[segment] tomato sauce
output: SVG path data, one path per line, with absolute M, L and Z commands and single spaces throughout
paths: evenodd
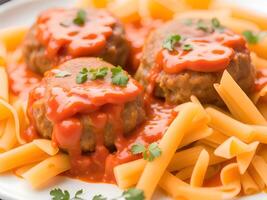
M 67 59 L 84 56 L 92 56 L 96 55 L 100 52 L 105 48 L 106 42 L 112 34 L 112 26 L 116 23 L 115 18 L 111 16 L 108 12 L 102 10 L 92 14 L 93 10 L 85 10 L 85 22 L 82 24 L 76 24 L 72 21 L 78 16 L 78 9 L 51 9 L 42 13 L 37 20 L 36 29 L 36 37 L 41 44 L 45 46 L 47 56 L 51 59 L 54 59 L 55 63 L 61 62 Z
M 130 54 L 128 62 L 128 70 L 132 72 L 135 72 L 138 68 L 139 67 L 142 55 L 142 50 L 145 43 L 145 41 L 150 32 L 159 26 L 163 23 L 161 20 L 141 20 L 143 21 L 138 21 L 130 23 L 125 24 L 126 36 L 131 48 L 130 49 Z
M 256 73 L 255 89 L 256 91 L 260 91 L 263 87 L 267 85 L 267 69 L 259 69 L 261 70 L 257 70 Z
M 156 63 L 167 73 L 172 74 L 176 74 L 184 70 L 189 70 L 201 72 L 215 72 L 226 69 L 234 55 L 234 49 L 242 48 L 246 49 L 246 44 L 244 39 L 241 35 L 236 34 L 229 30 L 213 30 L 212 34 L 208 32 L 203 34 L 190 34 L 193 36 L 189 37 L 187 34 L 185 39 L 184 39 L 174 46 L 174 50 L 172 51 L 162 48 L 159 52 L 156 58 Z M 188 50 L 184 49 L 184 45 L 190 45 L 192 48 Z M 199 32 L 199 30 L 194 30 L 195 28 L 193 26 L 191 31 Z

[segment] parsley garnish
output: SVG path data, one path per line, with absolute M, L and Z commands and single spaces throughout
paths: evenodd
M 60 188 L 56 188 L 50 191 L 51 200 L 86 200 L 84 199 L 79 196 L 83 194 L 83 190 L 80 190 L 76 192 L 74 197 L 70 199 L 70 195 L 68 191 L 66 190 L 62 191 Z M 120 196 L 116 198 L 112 198 L 111 200 L 118 200 L 122 198 L 123 198 L 126 200 L 143 200 L 145 199 L 143 190 L 138 189 L 134 188 L 130 188 L 130 189 L 124 191 L 121 196 Z M 92 200 L 106 200 L 109 199 L 100 194 L 93 196 Z
M 219 28 L 221 27 L 220 21 L 216 18 L 212 18 L 211 21 L 213 28 L 216 28 L 214 29 Z
M 88 77 L 88 69 L 86 68 L 82 68 L 82 69 L 78 74 L 76 77 L 76 83 L 81 84 L 87 81 Z
M 134 154 L 138 154 L 142 153 L 144 160 L 153 161 L 153 160 L 161 155 L 161 149 L 159 148 L 157 143 L 155 142 L 153 143 L 151 143 L 148 147 L 147 149 L 144 145 L 140 144 L 134 144 L 131 148 L 131 152 Z
M 111 80 L 112 78 L 112 82 L 114 85 L 125 86 L 126 86 L 129 80 L 129 79 L 128 75 L 124 72 L 120 66 L 112 68 L 111 69 L 112 75 Z
M 103 196 L 100 194 L 101 195 L 96 195 L 91 199 L 94 200 L 107 200 L 107 198 Z
M 197 25 L 196 23 L 197 29 L 203 30 L 201 31 L 207 32 L 208 31 L 208 27 L 203 20 L 198 20 Z
M 193 49 L 193 46 L 190 44 L 184 44 L 183 47 L 184 52 L 185 51 L 189 51 Z
M 257 43 L 263 38 L 267 36 L 267 32 L 253 33 L 252 31 L 246 30 L 248 31 L 245 31 L 242 33 L 245 38 L 246 39 L 248 43 L 252 44 L 256 44 Z
M 126 198 L 124 199 L 127 200 L 143 200 L 145 199 L 144 194 L 144 192 L 142 190 L 134 188 L 131 188 L 123 192 L 122 197 Z
M 73 23 L 77 25 L 82 26 L 85 24 L 86 20 L 86 11 L 82 9 L 80 9 L 77 13 L 75 18 L 73 19 Z
M 79 196 L 82 195 L 83 191 L 84 190 L 80 190 L 76 192 L 74 197 L 72 198 L 70 198 L 70 195 L 68 191 L 66 190 L 62 191 L 60 188 L 56 188 L 50 191 L 50 195 L 52 198 L 52 200 L 82 200 L 84 199 Z
M 163 43 L 163 48 L 170 50 L 168 51 L 173 51 L 174 45 L 180 41 L 181 40 L 181 36 L 177 34 L 173 34 L 175 35 L 171 35 L 166 38 Z
M 67 71 L 60 71 L 54 75 L 56 76 L 54 77 L 58 78 L 62 78 L 66 77 L 71 76 L 71 73 Z
M 108 68 L 106 67 L 101 67 L 103 68 L 91 69 L 90 70 L 90 78 L 91 80 L 102 79 L 108 74 Z

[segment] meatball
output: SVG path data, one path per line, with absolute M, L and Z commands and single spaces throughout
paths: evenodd
M 41 74 L 55 66 L 65 61 L 73 58 L 90 56 L 103 58 L 105 60 L 115 65 L 124 66 L 128 57 L 129 47 L 125 34 L 123 26 L 118 19 L 114 17 L 107 11 L 88 8 L 87 10 L 69 9 L 51 9 L 42 13 L 27 33 L 22 46 L 23 54 L 26 63 L 30 69 Z
M 214 20 L 189 19 L 185 21 L 175 19 L 172 21 L 168 22 L 150 34 L 145 44 L 143 51 L 143 55 L 140 66 L 135 77 L 145 88 L 150 88 L 150 93 L 159 98 L 164 98 L 168 103 L 177 104 L 190 101 L 190 96 L 194 95 L 203 103 L 208 103 L 222 105 L 222 101 L 212 85 L 220 81 L 222 74 L 225 69 L 229 72 L 242 89 L 249 94 L 254 85 L 255 71 L 250 58 L 250 53 L 242 36 L 236 34 L 226 28 L 221 26 L 216 19 L 217 25 L 213 24 Z M 164 57 L 160 65 L 158 61 L 160 52 L 167 51 L 163 46 L 166 39 L 172 35 L 179 35 L 180 41 L 173 45 L 174 51 L 168 50 L 169 59 Z M 174 64 L 184 64 L 182 70 L 178 70 L 173 73 L 166 66 L 173 62 L 177 62 Z M 225 56 L 223 66 L 218 58 L 225 55 L 228 51 L 230 56 Z M 209 67 L 203 66 L 203 59 Z M 212 58 L 213 62 L 207 62 Z M 181 60 L 188 59 L 182 63 Z M 214 60 L 216 56 L 219 60 Z M 199 61 L 194 63 L 194 59 Z M 153 81 L 150 77 L 154 77 Z
M 142 86 L 133 79 L 124 71 L 98 58 L 78 58 L 68 61 L 62 64 L 57 68 L 46 72 L 44 77 L 40 85 L 31 91 L 27 110 L 29 118 L 34 127 L 40 136 L 44 138 L 51 138 L 57 140 L 57 134 L 55 128 L 67 120 L 74 118 L 78 120 L 82 128 L 79 144 L 83 152 L 90 152 L 94 151 L 97 145 L 103 145 L 111 150 L 115 149 L 115 143 L 116 139 L 129 135 L 136 126 L 143 122 L 145 118 L 145 114 L 143 102 L 143 97 Z M 112 69 L 120 70 L 128 79 L 127 85 L 120 86 L 112 84 Z M 104 67 L 106 70 L 104 76 L 96 78 L 90 78 L 93 72 Z M 77 77 L 88 67 L 88 79 L 82 83 L 77 80 Z M 58 134 L 72 138 L 72 133 L 58 133 Z M 59 140 L 59 146 L 64 149 L 68 149 L 73 148 L 62 145 Z

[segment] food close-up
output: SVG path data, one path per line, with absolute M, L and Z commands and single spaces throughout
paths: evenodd
M 267 2 L 246 0 L 242 1 L 202 0 L 121 0 L 29 1 L 12 0 L 0 2 L 0 37 L 0 199 L 7 200 L 164 200 L 172 199 L 183 200 L 260 200 L 267 199 L 266 191 L 267 183 L 267 12 L 264 8 Z

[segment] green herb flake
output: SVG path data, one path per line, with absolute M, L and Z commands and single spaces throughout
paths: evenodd
M 83 189 L 79 190 L 76 192 L 74 197 L 73 200 L 82 200 L 84 199 L 79 196 L 83 194 L 83 190 L 81 190 Z
M 54 75 L 56 76 L 54 77 L 58 78 L 62 78 L 66 77 L 71 76 L 71 73 L 67 71 L 60 71 Z
M 213 28 L 216 28 L 214 29 L 219 28 L 221 27 L 220 21 L 216 18 L 212 18 L 211 21 Z
M 128 75 L 124 72 L 120 66 L 112 68 L 111 69 L 112 75 L 111 80 L 112 78 L 112 82 L 114 85 L 125 86 L 126 86 L 129 80 L 129 79 Z
M 86 20 L 86 11 L 82 9 L 80 9 L 77 13 L 75 18 L 73 19 L 73 23 L 79 26 L 83 26 L 85 24 Z
M 108 67 L 101 67 L 103 68 L 92 69 L 91 68 L 89 72 L 90 72 L 89 76 L 90 74 L 90 78 L 91 80 L 102 79 L 108 74 Z
M 161 149 L 159 148 L 157 143 L 155 142 L 153 143 L 151 143 L 147 148 L 142 144 L 136 144 L 131 147 L 131 150 L 132 154 L 138 154 L 142 153 L 144 160 L 153 161 L 153 160 L 161 155 Z
M 193 50 L 193 46 L 190 44 L 184 44 L 183 47 L 182 47 L 184 51 L 189 51 Z
M 88 79 L 88 69 L 86 68 L 82 68 L 82 70 L 77 74 L 76 78 L 76 82 L 77 84 L 81 84 L 87 81 Z
M 180 41 L 181 40 L 181 36 L 177 34 L 173 34 L 175 35 L 171 35 L 166 38 L 163 43 L 163 48 L 170 50 L 168 51 L 173 51 L 174 47 L 174 45 Z
M 106 200 L 108 199 L 100 194 L 99 195 L 95 195 L 92 199 L 93 200 Z
M 155 142 L 153 143 L 151 143 L 148 148 L 149 154 L 148 161 L 152 161 L 156 158 L 160 156 L 162 152 L 160 148 L 159 148 L 157 143 Z
M 124 197 L 125 200 L 144 200 L 145 198 L 143 190 L 134 188 L 131 188 L 123 192 L 122 197 Z
M 197 29 L 201 30 L 205 32 L 208 32 L 209 28 L 208 27 L 203 20 L 198 20 L 197 25 L 196 23 Z
M 256 44 L 261 40 L 267 36 L 267 32 L 265 32 L 253 33 L 252 31 L 248 30 L 246 31 L 245 31 L 242 33 L 248 43 L 252 44 Z
M 62 27 L 69 27 L 71 24 L 72 23 L 68 21 L 64 21 L 59 23 Z
M 70 196 L 69 192 L 65 190 L 63 192 L 60 188 L 56 188 L 50 191 L 50 195 L 52 198 L 52 200 L 70 200 Z
M 134 154 L 144 153 L 146 150 L 145 146 L 141 144 L 134 144 L 131 148 L 131 152 Z

